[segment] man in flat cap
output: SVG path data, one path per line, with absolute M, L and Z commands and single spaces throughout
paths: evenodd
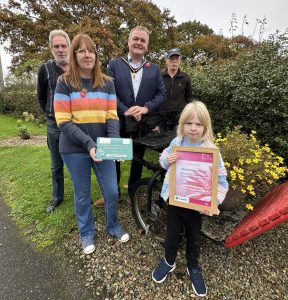
M 167 91 L 167 96 L 166 100 L 160 107 L 159 111 L 181 111 L 188 102 L 192 101 L 192 90 L 191 81 L 188 75 L 180 70 L 181 58 L 181 53 L 179 48 L 174 48 L 167 51 L 166 61 L 167 69 L 164 71 L 162 73 L 163 80 Z
M 175 131 L 178 119 L 181 111 L 182 111 L 186 104 L 193 100 L 192 91 L 191 81 L 188 75 L 180 70 L 181 58 L 181 53 L 179 48 L 173 48 L 168 51 L 166 57 L 166 61 L 167 69 L 161 72 L 162 76 L 167 92 L 167 96 L 165 102 L 160 105 L 159 111 L 163 114 L 164 118 L 161 125 L 160 124 L 153 129 L 154 133 L 159 133 L 163 131 Z

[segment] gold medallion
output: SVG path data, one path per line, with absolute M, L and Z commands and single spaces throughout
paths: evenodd
M 137 73 L 138 72 L 131 72 L 132 79 L 135 80 Z

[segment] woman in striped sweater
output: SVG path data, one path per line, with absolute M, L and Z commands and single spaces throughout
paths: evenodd
M 82 34 L 77 34 L 73 40 L 70 48 L 69 59 L 69 70 L 59 78 L 56 88 L 54 99 L 54 107 L 56 120 L 61 132 L 59 146 L 60 152 L 72 178 L 74 190 L 74 205 L 84 254 L 91 254 L 95 249 L 95 224 L 92 212 L 90 195 L 91 189 L 91 168 L 93 169 L 105 199 L 105 216 L 107 232 L 122 242 L 129 241 L 129 235 L 119 223 L 117 215 L 117 204 L 118 194 L 115 161 L 96 159 L 96 137 L 119 137 L 119 122 L 117 114 L 117 102 L 114 84 L 111 78 L 103 74 L 100 67 L 98 54 L 95 45 L 89 36 Z

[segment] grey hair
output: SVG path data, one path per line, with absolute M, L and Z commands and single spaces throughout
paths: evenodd
M 150 34 L 148 29 L 146 27 L 142 26 L 138 26 L 134 27 L 130 32 L 129 35 L 129 39 L 130 39 L 132 34 L 135 30 L 144 31 L 147 33 L 148 37 L 148 42 L 149 40 L 149 34 Z
M 52 42 L 54 37 L 57 36 L 63 36 L 65 39 L 67 43 L 67 46 L 70 47 L 70 39 L 68 35 L 65 31 L 61 30 L 54 30 L 50 32 L 49 37 L 49 44 L 51 49 L 52 47 Z

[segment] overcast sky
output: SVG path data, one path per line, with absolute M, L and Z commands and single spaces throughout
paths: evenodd
M 250 25 L 245 25 L 243 29 L 245 36 L 252 36 L 256 23 L 256 19 L 262 20 L 265 16 L 267 21 L 266 21 L 264 37 L 274 33 L 278 30 L 283 33 L 288 27 L 288 0 L 196 0 L 152 0 L 156 5 L 162 9 L 167 7 L 174 16 L 178 23 L 191 20 L 191 21 L 195 20 L 208 25 L 217 34 L 221 33 L 227 37 L 231 37 L 231 32 L 229 32 L 231 18 L 233 13 L 235 13 L 238 23 L 238 29 L 235 34 L 241 34 L 242 21 L 245 15 Z M 259 32 L 259 24 L 255 32 L 254 37 L 257 41 Z
M 231 17 L 234 12 L 236 15 L 238 29 L 234 32 L 241 35 L 243 19 L 245 15 L 249 24 L 244 26 L 243 29 L 244 35 L 248 36 L 252 36 L 254 31 L 253 39 L 259 40 L 259 25 L 255 28 L 257 19 L 262 20 L 266 17 L 265 31 L 263 37 L 266 38 L 269 34 L 273 34 L 278 30 L 283 33 L 288 27 L 288 0 L 196 0 L 154 0 L 152 1 L 162 9 L 165 8 L 163 7 L 170 9 L 170 13 L 174 16 L 178 23 L 190 20 L 194 20 L 199 21 L 203 24 L 207 24 L 217 34 L 221 33 L 227 37 L 231 37 L 231 32 L 229 32 Z M 10 62 L 9 56 L 5 55 L 2 45 L 0 49 L 2 60 L 2 65 L 4 74 L 7 75 L 7 68 Z M 6 0 L 0 0 L 0 4 Z

